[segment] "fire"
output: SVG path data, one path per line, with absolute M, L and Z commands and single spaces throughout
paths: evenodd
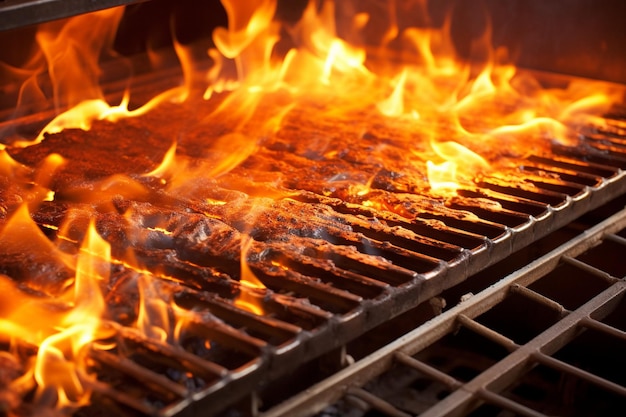
M 164 156 L 162 161 L 157 168 L 144 175 L 147 177 L 155 177 L 160 178 L 162 182 L 167 183 L 166 177 L 168 177 L 172 174 L 174 167 L 176 152 L 176 143 L 175 141 L 168 150 Z
M 240 272 L 240 292 L 239 296 L 235 301 L 235 305 L 243 309 L 251 312 L 257 315 L 263 315 L 264 311 L 261 303 L 260 295 L 266 287 L 256 276 L 248 264 L 247 257 L 249 251 L 254 241 L 249 235 L 243 235 L 241 243 Z
M 404 105 L 403 100 L 404 90 L 407 76 L 407 72 L 405 69 L 398 78 L 398 79 L 391 95 L 386 99 L 378 103 L 377 106 L 381 113 L 387 116 L 401 116 L 404 112 Z
M 110 246 L 98 235 L 92 222 L 81 247 L 76 266 L 76 275 L 73 286 L 73 295 L 67 304 L 72 308 L 58 325 L 61 330 L 47 338 L 40 344 L 34 373 L 34 377 L 41 390 L 47 387 L 56 387 L 60 406 L 85 404 L 90 389 L 81 381 L 88 378 L 86 366 L 86 355 L 91 342 L 111 336 L 111 330 L 100 329 L 101 317 L 106 309 L 100 286 L 108 280 L 110 271 Z
M 206 175 L 216 178 L 233 170 L 257 151 L 259 142 L 253 136 L 272 135 L 280 131 L 282 120 L 295 104 L 312 98 L 341 96 L 340 103 L 327 110 L 333 114 L 359 108 L 365 111 L 377 111 L 388 119 L 406 115 L 417 123 L 409 127 L 425 137 L 446 137 L 480 156 L 487 165 L 498 164 L 502 153 L 498 143 L 504 141 L 520 156 L 534 146 L 524 142 L 538 132 L 544 148 L 547 136 L 552 140 L 573 141 L 566 125 L 579 115 L 604 111 L 616 97 L 592 87 L 573 86 L 567 91 L 546 89 L 518 74 L 514 66 L 506 62 L 506 54 L 489 46 L 491 31 L 488 26 L 473 47 L 483 61 L 468 63 L 456 57 L 449 18 L 440 28 L 399 27 L 397 17 L 404 10 L 393 2 L 388 6 L 389 24 L 381 37 L 381 46 L 400 41 L 406 46 L 401 53 L 404 63 L 396 65 L 381 65 L 365 46 L 349 42 L 338 35 L 334 1 L 309 2 L 299 21 L 291 26 L 284 26 L 294 46 L 281 57 L 276 51 L 281 38 L 281 22 L 276 19 L 277 3 L 273 0 L 258 0 L 244 4 L 224 0 L 223 5 L 228 15 L 228 27 L 216 29 L 213 34 L 215 48 L 207 51 L 215 65 L 202 77 L 190 49 L 175 41 L 173 45 L 183 69 L 184 81 L 181 87 L 166 91 L 138 108 L 130 110 L 128 91 L 119 105 L 109 105 L 98 83 L 98 56 L 109 53 L 114 32 L 124 10 L 117 8 L 69 19 L 65 25 L 44 25 L 37 39 L 55 85 L 54 100 L 58 109 L 70 107 L 46 126 L 36 140 L 21 142 L 25 146 L 43 141 L 45 133 L 54 133 L 70 128 L 89 129 L 96 120 L 117 121 L 144 115 L 165 102 L 180 102 L 189 98 L 190 90 L 202 79 L 209 80 L 204 97 L 208 100 L 224 91 L 233 91 L 201 124 L 227 123 L 230 130 L 216 139 L 209 149 L 219 157 L 200 172 L 183 169 L 185 178 Z M 356 40 L 368 27 L 370 14 L 361 11 L 346 26 L 351 28 L 349 37 Z M 289 92 L 291 102 L 284 110 L 267 114 L 266 100 L 274 100 L 271 94 Z M 414 167 L 417 171 L 428 165 L 432 173 L 443 170 L 437 162 Z M 413 6 L 422 20 L 427 7 L 422 3 Z M 265 128 L 259 125 L 258 118 L 276 121 Z M 407 152 L 421 152 L 421 146 L 408 147 Z M 229 62 L 236 68 L 237 78 L 233 80 Z M 82 46 L 77 45 L 81 38 L 88 39 Z M 164 173 L 156 170 L 152 176 L 160 176 Z
M 479 173 L 489 170 L 490 166 L 488 162 L 483 158 L 462 145 L 451 141 L 438 143 L 432 140 L 431 145 L 436 154 L 445 161 L 438 164 L 431 161 L 427 161 L 427 171 L 430 184 L 433 191 L 438 194 L 455 194 L 457 189 L 461 187 L 460 181 L 459 177 L 464 177 L 465 181 L 470 182 Z
M 176 344 L 180 341 L 180 335 L 189 321 L 195 317 L 194 313 L 183 309 L 177 306 L 173 299 L 174 287 L 166 280 L 152 275 L 148 273 L 143 273 L 138 276 L 137 281 L 137 286 L 139 293 L 138 313 L 136 321 L 136 327 L 140 333 L 148 338 L 157 340 L 163 343 Z
M 575 145 L 580 125 L 604 123 L 597 118 L 620 98 L 620 92 L 600 83 L 572 82 L 567 88 L 550 88 L 506 60 L 505 52 L 492 50 L 489 27 L 473 44 L 480 58 L 472 63 L 457 56 L 451 36 L 450 18 L 440 27 L 430 27 L 427 16 L 413 27 L 404 24 L 406 10 L 426 12 L 426 2 L 387 2 L 388 26 L 378 30 L 379 46 L 367 42 L 373 14 L 361 12 L 340 23 L 335 2 L 310 0 L 298 22 L 280 22 L 276 0 L 222 1 L 229 23 L 213 32 L 214 47 L 202 52 L 212 67 L 198 63 L 194 48 L 174 40 L 173 47 L 182 69 L 180 85 L 156 94 L 142 104 L 134 103 L 130 86 L 118 95 L 105 95 L 99 59 L 112 54 L 112 42 L 125 9 L 116 8 L 43 25 L 37 35 L 38 51 L 24 69 L 12 71 L 12 77 L 24 81 L 18 103 L 58 114 L 34 137 L 12 137 L 0 146 L 0 187 L 18 189 L 0 218 L 0 255 L 23 260 L 15 274 L 0 275 L 0 333 L 15 351 L 24 344 L 37 349 L 36 357 L 13 387 L 22 394 L 55 392 L 58 408 L 72 408 L 88 403 L 93 376 L 86 364 L 90 350 L 113 333 L 102 321 L 108 310 L 102 292 L 110 278 L 111 265 L 123 265 L 134 272 L 137 292 L 135 330 L 155 342 L 175 344 L 193 313 L 177 306 L 173 296 L 184 283 L 157 271 L 146 269 L 135 258 L 132 245 L 145 243 L 134 236 L 123 236 L 132 243 L 117 254 L 97 232 L 94 217 L 120 214 L 123 205 L 140 201 L 218 220 L 233 201 L 259 197 L 267 199 L 288 197 L 297 179 L 312 193 L 411 218 L 412 211 L 384 194 L 411 194 L 445 204 L 460 190 L 472 188 L 480 177 L 514 171 L 529 153 L 549 153 L 552 143 Z M 17 150 L 39 149 L 68 129 L 88 130 L 117 123 L 166 140 L 161 161 L 134 173 L 93 174 L 75 181 L 71 177 L 65 189 L 55 189 L 59 175 L 72 161 L 54 153 L 29 164 L 11 156 Z M 235 255 L 229 258 L 235 306 L 257 315 L 265 315 L 264 300 L 269 291 L 254 272 L 256 235 L 248 227 L 262 217 L 250 214 L 251 220 L 232 219 L 228 231 L 241 237 L 238 273 Z M 49 239 L 31 217 L 38 206 L 57 202 L 81 209 L 67 211 L 64 224 L 49 227 L 58 240 Z M 164 224 L 151 224 L 146 231 L 159 235 L 164 246 L 179 237 Z M 160 111 L 171 119 L 156 127 L 148 116 Z M 126 148 L 112 150 L 111 158 L 132 159 Z M 37 83 L 46 73 L 53 84 L 51 93 Z M 130 209 L 124 218 L 131 227 L 134 220 Z M 181 113 L 168 112 L 175 104 Z M 184 110 L 186 119 L 176 120 Z
M 37 60 L 46 62 L 28 64 L 35 67 L 24 86 L 34 84 L 36 75 L 47 71 L 54 87 L 53 100 L 55 109 L 61 113 L 48 123 L 34 140 L 16 141 L 16 145 L 25 147 L 41 142 L 46 134 L 51 134 L 73 128 L 89 130 L 95 120 L 106 120 L 113 121 L 145 114 L 162 102 L 181 102 L 187 98 L 193 85 L 194 72 L 192 73 L 193 62 L 186 49 L 176 43 L 175 48 L 187 77 L 182 86 L 171 89 L 159 94 L 139 108 L 129 110 L 129 97 L 127 91 L 119 105 L 109 105 L 98 79 L 102 73 L 98 61 L 103 54 L 113 55 L 112 46 L 116 30 L 124 11 L 124 7 L 118 7 L 73 17 L 64 24 L 57 22 L 42 25 L 37 34 L 37 42 L 42 52 Z M 42 90 L 36 85 L 23 92 L 24 96 L 30 90 Z
M 89 382 L 92 377 L 87 364 L 87 355 L 94 342 L 112 336 L 112 331 L 102 324 L 101 318 L 106 308 L 101 289 L 109 278 L 110 264 L 110 246 L 95 232 L 95 227 L 92 222 L 76 257 L 61 252 L 43 235 L 30 219 L 26 206 L 22 206 L 11 218 L 2 230 L 0 237 L 5 252 L 18 244 L 15 239 L 20 238 L 21 245 L 29 245 L 26 251 L 57 259 L 65 267 L 75 269 L 75 275 L 61 284 L 57 296 L 52 298 L 41 293 L 37 295 L 25 292 L 8 277 L 1 276 L 0 283 L 2 287 L 2 316 L 0 320 L 0 333 L 16 347 L 26 344 L 37 347 L 36 357 L 22 377 L 14 382 L 17 391 L 25 392 L 35 387 L 39 396 L 49 391 L 55 392 L 56 407 L 71 409 L 88 403 L 90 393 Z M 26 287 L 35 289 L 42 284 L 29 282 Z M 51 285 L 43 285 L 43 290 Z
M 222 3 L 229 16 L 229 29 L 217 28 L 214 32 L 213 39 L 220 52 L 227 58 L 235 60 L 240 81 L 256 77 L 263 72 L 267 64 L 273 47 L 278 38 L 276 34 L 277 26 L 271 23 L 276 9 L 276 2 L 271 0 L 259 0 L 249 1 L 244 4 L 229 0 L 224 0 Z

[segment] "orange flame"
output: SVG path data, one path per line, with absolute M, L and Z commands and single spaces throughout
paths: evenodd
M 256 276 L 250 268 L 247 259 L 247 255 L 254 241 L 249 235 L 242 235 L 240 265 L 240 293 L 234 304 L 238 307 L 251 312 L 257 315 L 263 315 L 264 311 L 258 290 L 264 290 L 266 287 Z
M 442 163 L 436 164 L 431 161 L 427 161 L 427 172 L 432 191 L 437 194 L 448 195 L 454 195 L 461 186 L 459 182 L 461 176 L 465 181 L 470 181 L 479 173 L 487 170 L 491 167 L 485 159 L 463 146 L 455 142 L 438 142 L 432 141 L 431 145 L 436 154 L 444 160 Z
M 172 172 L 175 161 L 177 145 L 175 141 L 168 150 L 164 156 L 162 162 L 153 170 L 148 173 L 144 174 L 144 176 L 149 177 L 159 177 L 165 184 L 166 180 L 165 177 L 171 176 L 173 172 Z
M 405 86 L 407 75 L 406 68 L 398 78 L 398 79 L 391 95 L 386 99 L 378 103 L 377 106 L 381 113 L 389 117 L 402 115 L 404 112 L 404 104 L 403 99 Z
M 57 111 L 65 110 L 46 125 L 34 141 L 17 141 L 14 145 L 26 147 L 41 142 L 46 133 L 53 134 L 69 128 L 89 130 L 95 120 L 117 121 L 123 118 L 142 116 L 160 103 L 167 101 L 180 102 L 185 100 L 194 84 L 195 73 L 189 51 L 175 41 L 175 48 L 184 70 L 185 82 L 183 86 L 168 90 L 156 96 L 139 108 L 132 110 L 128 110 L 129 97 L 127 92 L 119 105 L 109 105 L 99 85 L 100 69 L 99 60 L 104 53 L 112 54 L 112 45 L 117 27 L 124 11 L 124 7 L 118 7 L 81 15 L 62 21 L 42 25 L 37 33 L 37 41 L 47 63 L 47 70 L 53 85 L 53 101 Z M 24 87 L 36 81 L 31 77 L 24 83 Z M 36 90 L 42 95 L 41 89 L 35 87 L 30 90 Z M 31 72 L 43 71 L 43 66 Z
M 29 295 L 20 290 L 15 284 L 4 277 L 0 277 L 1 294 L 3 307 L 0 322 L 0 333 L 8 337 L 16 343 L 27 343 L 38 347 L 37 357 L 31 369 L 18 380 L 14 381 L 14 385 L 24 388 L 36 384 L 39 393 L 52 389 L 57 395 L 57 408 L 76 407 L 88 403 L 90 394 L 89 383 L 90 376 L 87 367 L 86 356 L 93 341 L 112 336 L 111 331 L 101 326 L 101 317 L 105 309 L 105 304 L 100 287 L 108 280 L 110 268 L 110 246 L 98 235 L 92 222 L 76 259 L 74 278 L 65 284 L 69 285 L 57 299 Z M 60 252 L 38 232 L 24 205 L 2 230 L 2 242 L 12 244 L 10 240 L 19 229 L 19 239 L 29 245 L 35 244 L 48 249 L 47 256 L 56 256 L 69 266 L 74 265 L 70 256 Z M 32 246 L 28 250 L 34 253 L 40 252 Z
M 100 324 L 100 319 L 105 310 L 105 304 L 100 288 L 101 283 L 108 281 L 110 270 L 110 245 L 98 235 L 92 222 L 89 228 L 77 260 L 73 296 L 70 302 L 71 309 L 58 326 L 61 330 L 43 341 L 40 345 L 34 375 L 40 389 L 47 387 L 56 387 L 59 399 L 59 406 L 85 404 L 88 399 L 89 391 L 81 380 L 87 377 L 86 356 L 90 344 L 94 341 L 110 335 L 110 331 L 102 331 Z
M 218 28 L 214 31 L 213 38 L 216 46 L 224 57 L 235 60 L 240 81 L 253 79 L 259 76 L 263 77 L 267 71 L 270 57 L 274 44 L 278 41 L 277 26 L 272 23 L 276 7 L 276 1 L 270 0 L 256 0 L 243 3 L 230 0 L 221 0 L 229 16 L 229 29 Z
M 546 137 L 570 143 L 573 137 L 568 127 L 588 113 L 597 114 L 608 107 L 615 98 L 603 88 L 573 86 L 566 91 L 545 89 L 517 74 L 516 67 L 505 63 L 505 52 L 490 48 L 491 29 L 487 27 L 472 47 L 483 61 L 471 65 L 456 56 L 451 36 L 451 20 L 447 18 L 441 28 L 403 27 L 398 26 L 398 16 L 406 10 L 426 13 L 425 1 L 401 8 L 393 1 L 388 7 L 389 25 L 380 39 L 383 46 L 401 40 L 407 47 L 400 53 L 406 63 L 380 68 L 375 59 L 370 62 L 367 49 L 350 43 L 338 36 L 334 1 L 329 0 L 318 2 L 311 0 L 297 23 L 285 31 L 296 46 L 285 54 L 281 62 L 276 62 L 276 46 L 282 32 L 276 17 L 277 1 L 259 0 L 244 3 L 222 0 L 230 21 L 227 28 L 218 28 L 212 33 L 216 48 L 207 52 L 215 64 L 204 77 L 198 74 L 200 66 L 195 65 L 192 49 L 174 41 L 174 47 L 183 69 L 185 85 L 161 94 L 135 110 L 128 110 L 128 93 L 119 105 L 113 107 L 105 101 L 97 84 L 97 58 L 101 51 L 108 49 L 111 36 L 109 26 L 114 27 L 121 16 L 119 10 L 69 20 L 63 28 L 45 27 L 38 38 L 55 82 L 55 97 L 66 97 L 57 101 L 77 105 L 47 125 L 35 142 L 43 140 L 44 132 L 53 133 L 70 127 L 88 129 L 95 120 L 116 121 L 123 118 L 142 116 L 163 101 L 182 101 L 188 98 L 190 89 L 204 79 L 210 80 L 203 97 L 209 99 L 217 92 L 237 90 L 201 122 L 208 124 L 217 123 L 227 125 L 227 133 L 215 139 L 207 152 L 216 156 L 208 170 L 189 170 L 185 164 L 178 172 L 186 177 L 202 176 L 219 177 L 233 170 L 258 149 L 258 138 L 276 133 L 290 108 L 269 115 L 258 111 L 270 94 L 281 91 L 290 93 L 293 104 L 317 94 L 327 100 L 340 96 L 343 108 L 334 106 L 327 111 L 333 112 L 359 108 L 369 111 L 375 107 L 385 117 L 409 116 L 424 123 L 415 127 L 421 135 L 428 137 L 444 137 L 480 154 L 484 161 L 498 162 L 502 140 L 519 155 L 524 155 L 531 146 L 526 143 L 531 132 L 538 133 L 543 144 Z M 371 16 L 361 11 L 351 21 L 353 39 L 366 28 Z M 88 47 L 62 49 L 62 43 L 73 45 L 91 23 L 100 37 L 88 32 Z M 75 88 L 67 81 L 82 58 L 87 64 L 88 71 L 78 77 L 80 88 Z M 237 70 L 237 81 L 233 81 L 226 64 L 233 60 Z M 278 121 L 272 125 L 259 129 L 258 118 Z M 431 172 L 440 171 L 435 163 L 430 163 Z M 156 171 L 148 175 L 163 177 L 164 172 Z M 455 130 L 439 128 L 446 124 Z
M 140 275 L 138 281 L 138 285 L 140 297 L 137 324 L 138 329 L 146 336 L 163 342 L 167 342 L 169 338 L 173 335 L 173 329 L 172 320 L 170 316 L 170 303 L 164 298 L 165 294 L 161 294 L 154 279 L 146 275 Z

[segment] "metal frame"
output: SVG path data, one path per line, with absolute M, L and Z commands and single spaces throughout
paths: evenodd
M 72 16 L 118 6 L 148 1 L 146 0 L 100 0 L 96 1 L 90 0 L 6 0 L 0 3 L 0 31 L 12 29 L 53 20 Z
M 611 303 L 626 291 L 625 281 L 574 258 L 605 240 L 610 240 L 626 247 L 626 239 L 615 234 L 626 227 L 626 208 L 525 267 L 470 298 L 390 344 L 298 395 L 261 414 L 262 417 L 305 416 L 315 414 L 343 397 L 352 396 L 391 416 L 406 416 L 408 414 L 360 387 L 395 366 L 407 366 L 448 387 L 453 392 L 420 416 L 462 416 L 482 403 L 489 403 L 523 416 L 546 416 L 540 413 L 498 394 L 533 366 L 540 364 L 577 377 L 608 391 L 626 397 L 625 387 L 550 356 L 586 329 L 592 329 L 626 341 L 626 332 L 598 321 L 612 312 Z M 460 325 L 506 348 L 511 353 L 470 381 L 465 383 L 413 357 L 441 338 L 457 330 Z M 519 294 L 558 312 L 562 316 L 560 320 L 525 344 L 521 345 L 474 320 L 513 293 Z M 606 289 L 575 310 L 570 312 L 557 302 L 527 288 L 564 262 L 611 283 Z

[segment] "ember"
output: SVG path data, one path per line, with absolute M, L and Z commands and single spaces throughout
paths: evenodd
M 624 189 L 621 169 L 626 167 L 623 143 L 626 124 L 618 117 L 602 117 L 624 98 L 621 86 L 520 71 L 490 47 L 489 27 L 475 46 L 487 59 L 468 63 L 455 56 L 447 22 L 442 28 L 401 27 L 392 19 L 384 30 L 382 49 L 376 49 L 338 37 L 333 1 L 310 1 L 296 25 L 278 21 L 275 0 L 223 1 L 230 23 L 214 32 L 210 69 L 193 58 L 190 47 L 174 42 L 184 78 L 181 84 L 137 105 L 131 87 L 113 105 L 98 82 L 100 58 L 108 53 L 123 7 L 41 25 L 37 38 L 40 51 L 14 78 L 29 74 L 19 103 L 33 96 L 52 103 L 58 115 L 29 137 L 16 131 L 0 138 L 0 283 L 2 287 L 1 344 L 11 365 L 10 381 L 0 384 L 2 408 L 15 415 L 36 414 L 41 408 L 70 413 L 93 402 L 118 405 L 147 415 L 174 411 L 197 399 L 214 398 L 233 380 L 243 386 L 259 383 L 262 369 L 280 375 L 275 359 L 312 358 L 398 314 L 526 244 L 541 233 L 534 225 L 552 219 L 554 227 L 602 202 L 606 188 Z M 355 36 L 367 31 L 370 15 L 358 12 L 351 23 Z M 37 82 L 47 71 L 53 85 L 51 98 Z M 312 337 L 326 342 L 311 348 L 304 342 Z M 225 407 L 236 398 L 229 398 L 213 408 Z M 387 46 L 404 43 L 402 52 Z M 596 192 L 593 202 L 580 200 Z

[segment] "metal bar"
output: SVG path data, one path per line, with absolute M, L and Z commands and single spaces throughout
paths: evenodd
M 476 394 L 480 398 L 489 403 L 510 411 L 512 411 L 517 415 L 529 417 L 549 417 L 544 414 L 536 411 L 500 395 L 491 391 L 484 389 L 480 389 Z
M 139 399 L 133 397 L 123 392 L 118 391 L 111 387 L 111 385 L 95 380 L 81 380 L 81 383 L 87 386 L 96 393 L 109 398 L 117 402 L 133 409 L 146 415 L 157 415 L 158 410 L 147 403 L 143 398 Z
M 361 388 L 354 387 L 350 387 L 347 392 L 348 395 L 354 396 L 364 401 L 376 409 L 392 417 L 411 417 L 411 415 L 400 410 L 395 407 L 389 403 L 365 390 Z
M 569 312 L 566 308 L 559 303 L 551 299 L 528 288 L 518 284 L 514 284 L 510 286 L 510 290 L 514 293 L 522 295 L 535 302 L 543 305 L 555 311 L 562 317 Z
M 606 237 L 606 239 L 612 241 L 621 245 L 626 246 L 626 238 L 623 237 L 618 235 L 612 234 L 608 234 Z
M 625 397 L 626 397 L 626 388 L 613 382 L 581 369 L 562 361 L 538 351 L 532 354 L 533 359 L 542 364 L 563 372 L 568 373 L 592 383 L 600 387 L 614 392 Z
M 187 368 L 202 375 L 212 375 L 218 377 L 223 377 L 227 375 L 228 371 L 225 367 L 205 360 L 191 353 L 186 351 L 179 347 L 158 342 L 144 337 L 138 332 L 133 329 L 124 328 L 120 328 L 119 332 L 124 337 L 143 345 L 147 348 L 164 356 L 175 360 Z
M 361 360 L 315 385 L 304 392 L 291 398 L 262 414 L 265 417 L 287 416 L 292 417 L 312 415 L 342 397 L 349 386 L 361 386 L 390 368 L 397 352 L 412 355 L 422 350 L 457 328 L 459 315 L 463 314 L 469 318 L 476 317 L 500 302 L 508 295 L 510 286 L 514 284 L 529 285 L 554 269 L 564 255 L 577 256 L 602 240 L 605 235 L 617 232 L 626 227 L 626 210 L 622 210 L 604 221 L 582 233 L 554 250 L 499 281 L 490 287 L 475 295 Z M 526 361 L 516 362 L 508 367 L 510 372 L 516 368 L 521 372 Z M 463 394 L 471 401 L 471 393 L 460 389 L 451 394 Z M 571 320 L 571 314 L 562 320 Z M 593 300 L 605 295 L 602 293 Z M 528 353 L 524 352 L 523 356 L 528 357 Z
M 616 277 L 614 277 L 608 273 L 597 268 L 587 264 L 579 260 L 569 256 L 563 256 L 563 262 L 575 267 L 585 272 L 600 278 L 612 284 L 618 280 Z
M 606 333 L 611 336 L 619 339 L 626 340 L 626 332 L 601 322 L 590 317 L 587 317 L 581 320 L 581 325 L 587 328 Z
M 0 3 L 0 31 L 2 31 L 72 16 L 118 6 L 143 2 L 147 0 L 100 0 L 96 1 L 90 0 L 7 0 Z
M 92 349 L 90 352 L 90 356 L 97 361 L 101 362 L 103 365 L 112 367 L 149 385 L 160 387 L 167 392 L 173 393 L 183 399 L 189 395 L 189 391 L 181 385 L 174 382 L 163 375 L 150 370 L 139 365 L 127 358 L 119 357 L 108 352 Z
M 398 362 L 415 369 L 425 375 L 428 376 L 454 390 L 458 388 L 464 384 L 456 379 L 437 369 L 402 352 L 395 352 L 395 358 Z
M 486 338 L 493 341 L 498 344 L 506 348 L 507 350 L 512 351 L 516 350 L 520 346 L 511 339 L 479 323 L 463 314 L 460 314 L 457 318 L 459 322 L 465 327 Z

